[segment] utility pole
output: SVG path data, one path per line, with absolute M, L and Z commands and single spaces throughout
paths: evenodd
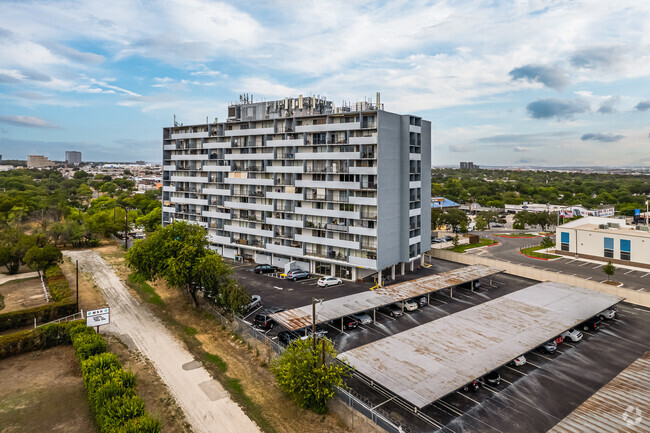
M 312 301 L 312 344 L 314 352 L 316 348 L 315 330 L 316 310 L 316 298 L 313 298 Z
M 325 339 L 323 339 L 321 340 L 322 344 L 322 365 L 325 365 Z
M 650 200 L 646 200 L 646 211 L 645 215 L 646 225 L 647 227 L 649 224 L 649 216 L 648 212 L 649 204 Z
M 128 211 L 126 207 L 124 208 L 125 212 L 125 250 L 128 250 Z
M 79 279 L 78 275 L 79 271 L 78 264 L 78 260 L 76 260 L 76 299 L 77 309 L 79 309 Z

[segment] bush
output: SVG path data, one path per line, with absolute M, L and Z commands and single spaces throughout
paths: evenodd
M 36 350 L 41 350 L 58 345 L 71 343 L 70 334 L 71 328 L 84 324 L 79 321 L 66 323 L 56 323 L 40 327 L 33 330 L 22 331 L 2 336 L 0 336 L 0 359 Z
M 105 340 L 98 334 L 87 332 L 82 333 L 78 333 L 73 340 L 73 346 L 81 363 L 94 355 L 97 355 L 105 352 L 107 347 Z
M 35 319 L 40 323 L 53 321 L 59 318 L 71 315 L 77 312 L 77 306 L 75 302 L 68 301 L 48 304 L 41 306 L 28 309 L 0 314 L 0 331 L 33 325 Z
M 56 302 L 62 301 L 71 296 L 72 294 L 69 284 L 58 265 L 54 265 L 49 267 L 45 272 L 46 282 L 53 300 Z

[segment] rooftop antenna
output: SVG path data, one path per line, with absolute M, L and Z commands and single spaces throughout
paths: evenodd
M 173 117 L 174 121 L 174 126 L 176 126 L 174 127 L 179 126 L 177 120 L 176 121 L 176 116 L 174 113 Z

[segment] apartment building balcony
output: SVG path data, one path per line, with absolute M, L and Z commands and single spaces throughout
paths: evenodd
M 229 172 L 231 171 L 231 167 L 229 163 L 228 164 L 224 163 L 223 164 L 213 163 L 204 163 L 202 169 L 207 172 Z
M 349 137 L 349 144 L 354 145 L 362 145 L 377 144 L 377 137 L 375 134 L 374 136 L 360 137 Z
M 177 169 L 175 164 L 173 165 L 163 165 L 163 171 L 175 171 Z
M 375 197 L 364 197 L 350 196 L 348 200 L 349 204 L 378 206 L 377 205 L 377 198 Z
M 176 211 L 176 207 L 174 206 L 163 206 L 162 209 L 163 212 L 171 213 L 175 213 Z
M 264 237 L 268 237 L 273 238 L 273 230 L 264 230 L 260 228 L 243 227 L 238 225 L 228 224 L 224 226 L 224 230 L 234 233 L 254 235 Z
M 409 212 L 409 217 L 411 217 L 421 215 L 421 212 L 422 210 L 419 206 L 418 208 L 410 209 Z
M 325 226 L 326 230 L 347 233 L 349 228 L 347 225 L 343 224 L 326 224 Z
M 224 207 L 235 209 L 253 210 L 262 211 L 273 211 L 273 204 L 265 204 L 244 202 L 226 201 L 224 203 Z
M 228 245 L 231 244 L 231 240 L 230 236 L 223 236 L 212 234 L 208 234 L 207 237 L 209 242 L 216 244 Z
M 269 199 L 294 200 L 303 200 L 303 194 L 301 193 L 297 193 L 275 192 L 269 192 L 266 192 L 266 198 Z
M 235 153 L 229 154 L 225 154 L 225 160 L 248 160 L 246 161 L 255 160 L 273 160 L 274 156 L 273 152 L 259 152 L 257 153 L 241 153 L 239 154 Z
M 377 270 L 377 260 L 375 259 L 359 257 L 350 255 L 348 258 L 348 261 L 350 265 Z
M 175 143 L 173 144 L 164 144 L 163 146 L 163 150 L 176 150 L 176 145 Z
M 173 161 L 197 161 L 201 160 L 201 161 L 210 159 L 208 154 L 200 153 L 196 153 L 198 154 L 172 154 L 170 158 Z
M 357 167 L 353 166 L 348 168 L 348 172 L 351 174 L 368 175 L 377 175 L 378 171 L 376 166 L 374 167 Z
M 163 192 L 176 192 L 176 187 L 174 186 L 163 186 L 162 189 Z
M 301 220 L 297 220 L 278 218 L 267 217 L 265 220 L 266 223 L 276 226 L 290 227 L 303 228 L 303 222 L 301 218 Z
M 377 237 L 377 229 L 375 228 L 371 228 L 353 225 L 349 227 L 349 233 L 352 234 Z M 205 211 L 204 214 L 205 216 Z
M 409 160 L 415 160 L 420 161 L 421 159 L 421 154 L 419 153 L 409 153 Z
M 271 186 L 274 184 L 274 180 L 271 178 L 261 178 L 239 177 L 229 177 L 224 179 L 224 183 L 228 184 L 243 185 L 250 185 Z
M 194 198 L 180 197 L 175 197 L 173 196 L 169 198 L 172 203 L 199 205 L 207 205 L 208 203 L 207 199 Z
M 231 220 L 232 218 L 232 214 L 227 212 L 212 211 L 208 211 L 204 210 L 202 213 L 202 216 L 207 217 L 216 218 L 224 220 Z
M 334 217 L 340 219 L 360 219 L 360 211 L 346 211 L 338 210 L 322 209 L 303 207 L 296 207 L 294 211 L 295 214 L 307 215 L 311 216 Z
M 171 135 L 171 139 L 193 139 L 208 138 L 209 134 L 206 130 L 201 132 L 194 132 L 172 133 Z
M 265 172 L 270 173 L 302 173 L 304 172 L 304 168 L 302 164 L 301 165 L 293 166 L 266 166 L 265 171 Z
M 284 147 L 303 146 L 305 142 L 303 137 L 298 139 L 286 139 L 266 140 L 266 147 Z
M 409 245 L 414 245 L 412 244 L 420 243 L 421 241 L 421 235 L 420 235 L 413 237 L 409 238 Z
M 331 194 L 323 195 L 315 193 L 314 194 L 306 193 L 304 201 L 323 202 L 329 202 L 343 204 L 348 204 L 348 197 L 341 198 L 338 194 Z
M 338 160 L 361 159 L 360 152 L 299 152 L 294 155 L 295 160 Z
M 301 234 L 295 234 L 295 240 L 301 242 L 307 242 L 319 245 L 324 245 L 336 247 L 343 248 L 359 249 L 360 241 L 352 241 L 330 238 L 313 236 Z
M 268 128 L 263 128 L 227 130 L 224 131 L 224 136 L 229 137 L 235 137 L 246 136 L 259 135 L 274 134 L 275 132 L 274 127 Z
M 359 189 L 361 183 L 357 182 L 351 182 L 329 181 L 303 180 L 295 180 L 295 186 L 298 187 L 322 188 L 333 189 Z
M 176 182 L 186 182 L 203 183 L 207 183 L 209 180 L 207 176 L 197 176 L 175 175 L 171 175 L 170 180 Z
M 203 149 L 227 149 L 231 148 L 231 143 L 230 141 L 227 141 L 223 142 L 209 142 L 203 143 Z
M 422 184 L 420 180 L 416 181 L 410 181 L 409 184 L 409 189 L 420 188 L 421 188 Z
M 409 132 L 417 133 L 421 133 L 421 126 L 413 125 L 409 125 Z
M 339 131 L 356 130 L 360 129 L 360 122 L 350 122 L 348 123 L 329 123 L 314 125 L 304 125 L 296 126 L 296 132 L 299 133 L 322 132 Z
M 203 188 L 202 192 L 205 194 L 215 195 L 224 196 L 231 196 L 231 193 L 230 188 L 224 189 L 226 188 L 214 188 L 208 187 L 210 188 Z
M 293 247 L 291 246 L 281 245 L 273 243 L 266 243 L 265 246 L 266 249 L 271 252 L 283 254 L 291 256 L 303 256 L 303 250 L 302 246 L 297 246 Z M 295 245 L 300 245 L 300 243 L 295 243 Z

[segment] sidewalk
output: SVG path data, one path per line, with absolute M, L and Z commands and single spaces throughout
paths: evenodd
M 13 275 L 0 274 L 0 285 L 1 285 L 10 281 L 17 280 L 21 279 L 34 278 L 39 276 L 38 272 L 34 271 L 34 272 L 21 273 Z

